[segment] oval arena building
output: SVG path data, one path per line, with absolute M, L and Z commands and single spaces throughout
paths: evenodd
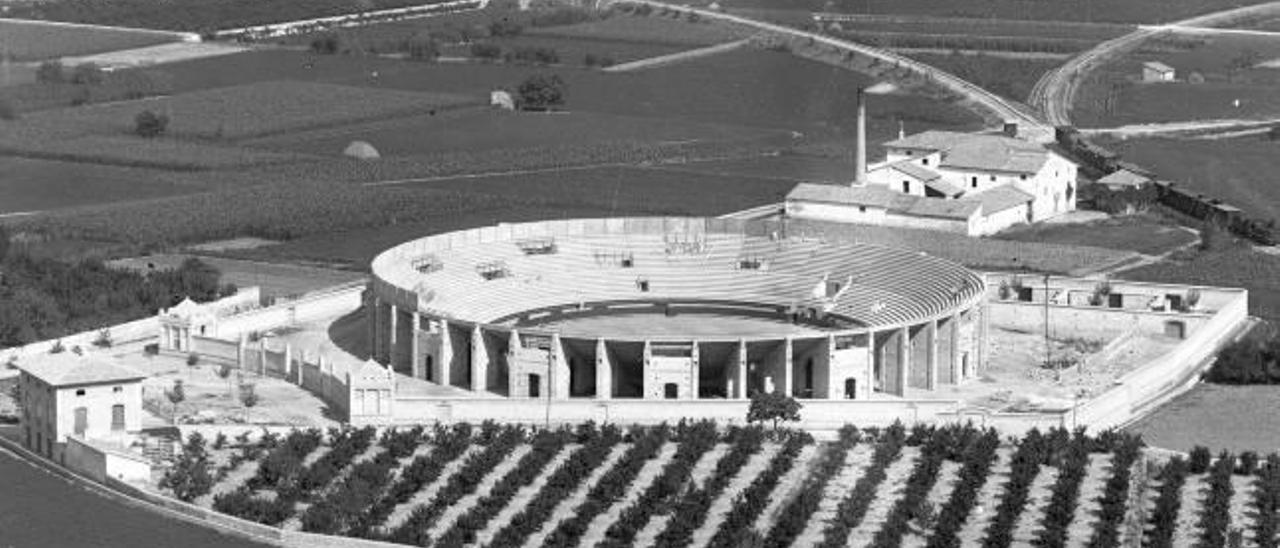
M 897 399 L 975 378 L 985 362 L 984 278 L 960 265 L 918 252 L 864 243 L 839 243 L 792 236 L 778 223 L 702 218 L 605 218 L 507 224 L 439 234 L 404 243 L 379 254 L 372 263 L 372 280 L 364 296 L 372 358 L 398 372 L 445 388 L 448 396 L 608 400 L 741 400 L 760 390 L 779 391 L 804 399 L 833 400 Z

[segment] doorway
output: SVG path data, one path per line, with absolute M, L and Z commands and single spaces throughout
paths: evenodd
M 679 395 L 679 389 L 678 384 L 674 383 L 666 383 L 664 386 L 664 399 L 677 399 Z
M 855 378 L 850 377 L 845 380 L 844 387 L 844 395 L 845 399 L 856 399 L 857 382 Z
M 527 378 L 528 386 L 528 393 L 530 398 L 540 398 L 540 375 L 536 374 L 528 374 Z

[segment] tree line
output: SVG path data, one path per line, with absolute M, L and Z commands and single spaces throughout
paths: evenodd
M 70 262 L 35 257 L 24 250 L 12 249 L 7 231 L 0 225 L 0 347 L 16 346 L 139 319 L 155 314 L 161 308 L 170 306 L 187 296 L 198 301 L 209 301 L 235 292 L 235 286 L 220 284 L 220 271 L 196 258 L 187 259 L 177 269 L 156 269 L 146 272 L 109 268 L 99 258 Z

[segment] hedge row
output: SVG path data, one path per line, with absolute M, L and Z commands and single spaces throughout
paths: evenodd
M 455 424 L 448 432 L 438 432 L 434 439 L 435 447 L 428 454 L 415 458 L 403 471 L 395 483 L 372 505 L 364 516 L 351 526 L 350 535 L 369 539 L 379 535 L 375 528 L 384 522 L 396 506 L 406 502 L 425 485 L 437 479 L 446 465 L 461 456 L 473 442 L 472 437 L 472 427 L 468 424 Z
M 510 523 L 498 531 L 490 545 L 495 546 L 522 546 L 529 536 L 542 528 L 556 508 L 577 490 L 593 471 L 603 465 L 623 436 L 614 425 L 605 425 L 597 436 L 587 439 L 582 447 L 557 469 L 538 493 L 523 510 L 511 519 Z M 640 438 L 645 430 L 641 427 L 633 427 L 631 438 Z
M 1205 548 L 1222 548 L 1226 546 L 1228 531 L 1230 524 L 1230 505 L 1233 492 L 1231 477 L 1235 469 L 1235 458 L 1224 451 L 1214 463 L 1210 471 L 1208 481 L 1208 492 L 1201 509 L 1199 525 L 1201 530 L 1199 546 Z
M 877 445 L 870 464 L 847 497 L 840 502 L 837 508 L 835 517 L 823 532 L 823 542 L 819 545 L 825 548 L 845 547 L 850 532 L 860 524 L 872 502 L 879 485 L 885 480 L 887 467 L 897 459 L 901 452 L 906 437 L 905 430 L 900 423 L 896 422 L 885 431 Z
M 1161 484 L 1151 519 L 1152 525 L 1145 539 L 1144 546 L 1155 548 L 1173 548 L 1173 536 L 1176 530 L 1178 516 L 1181 505 L 1181 493 L 1189 469 L 1186 461 L 1180 457 L 1176 457 L 1167 464 L 1160 473 Z
M 1261 469 L 1255 492 L 1254 503 L 1258 513 L 1255 523 L 1255 543 L 1261 548 L 1276 548 L 1280 543 L 1277 543 L 1277 528 L 1280 517 L 1277 513 L 1280 509 L 1280 456 L 1271 454 Z
M 787 438 L 781 450 L 771 461 L 769 467 L 750 484 L 745 491 L 733 501 L 733 506 L 709 543 L 710 548 L 729 548 L 742 546 L 750 542 L 754 534 L 754 522 L 769 504 L 769 498 L 774 492 L 782 476 L 791 469 L 797 456 L 804 447 L 812 442 L 812 438 L 805 434 L 796 434 Z
M 1034 429 L 1025 435 L 1011 459 L 1010 474 L 995 515 L 987 529 L 983 544 L 983 548 L 1006 548 L 1012 544 L 1012 531 L 1027 502 L 1029 488 L 1045 459 L 1044 439 L 1038 430 Z
M 343 481 L 315 504 L 309 507 L 302 515 L 301 522 L 304 531 L 328 534 L 335 534 L 346 531 L 351 525 L 360 521 L 362 515 L 375 504 L 392 478 L 392 472 L 399 464 L 400 459 L 410 456 L 422 440 L 423 427 L 418 427 L 408 430 L 387 430 L 378 444 L 384 449 L 371 460 L 357 464 Z
M 1128 502 L 1133 465 L 1141 455 L 1141 443 L 1138 438 L 1133 437 L 1114 450 L 1111 466 L 1112 474 L 1105 485 L 1103 494 L 1099 501 L 1098 519 L 1095 523 L 1093 533 L 1088 544 L 1089 548 L 1105 548 L 1118 545 L 1120 541 L 1120 526 L 1124 521 L 1128 506 Z
M 912 521 L 918 524 L 921 519 L 928 519 L 927 496 L 935 483 L 949 447 L 949 436 L 936 435 L 931 437 L 925 442 L 919 459 L 907 479 L 904 491 L 894 504 L 885 520 L 873 538 L 872 546 L 878 548 L 895 548 L 901 545 L 903 536 L 911 529 Z
M 858 443 L 860 434 L 857 428 L 852 426 L 845 426 L 840 430 L 838 442 L 830 446 L 808 477 L 797 495 L 780 511 L 777 519 L 764 540 L 764 547 L 769 548 L 786 548 L 792 545 L 797 537 L 805 530 L 811 517 L 817 510 L 825 495 L 826 487 L 830 480 L 843 469 L 848 453 Z
M 676 504 L 666 528 L 657 536 L 657 547 L 662 548 L 683 548 L 692 543 L 692 535 L 706 520 L 711 506 L 751 457 L 760 451 L 764 437 L 763 431 L 757 426 L 742 428 L 734 427 L 726 437 L 732 440 L 732 446 L 729 451 L 718 463 L 710 478 L 704 482 L 702 488 L 690 489 Z
M 574 516 L 560 522 L 553 532 L 545 539 L 543 546 L 547 548 L 576 546 L 592 521 L 611 507 L 613 503 L 623 496 L 643 467 L 647 462 L 657 456 L 659 449 L 667 442 L 671 435 L 671 428 L 664 424 L 647 431 L 644 436 L 635 441 L 615 466 L 602 476 L 588 494 L 585 501 L 574 509 Z
M 666 514 L 672 509 L 679 496 L 689 483 L 693 469 L 701 458 L 720 440 L 715 423 L 711 421 L 700 421 L 687 426 L 682 425 L 676 436 L 680 444 L 673 458 L 649 487 L 628 508 L 624 509 L 618 518 L 605 532 L 605 539 L 596 547 L 617 548 L 633 545 L 636 536 L 655 515 Z
M 1062 547 L 1067 543 L 1068 529 L 1074 518 L 1081 484 L 1087 472 L 1089 461 L 1089 445 L 1087 439 L 1078 434 L 1065 454 L 1053 487 L 1050 499 L 1042 515 L 1042 528 L 1037 536 L 1038 546 L 1049 547 Z

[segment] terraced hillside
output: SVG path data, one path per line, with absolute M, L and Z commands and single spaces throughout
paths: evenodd
M 236 517 L 283 528 L 425 546 L 662 546 L 926 546 L 1012 546 L 1225 545 L 1229 536 L 1241 535 L 1247 545 L 1275 546 L 1280 480 L 1280 458 L 1199 454 L 1162 463 L 1145 455 L 1137 438 L 1107 433 L 1095 438 L 1063 430 L 1033 431 L 1015 441 L 971 426 L 891 428 L 878 431 L 845 427 L 835 441 L 816 443 L 808 434 L 696 423 L 648 428 L 584 425 L 572 429 L 536 430 L 490 424 L 392 430 L 295 431 L 286 435 L 216 440 L 192 439 L 160 488 L 163 492 Z

